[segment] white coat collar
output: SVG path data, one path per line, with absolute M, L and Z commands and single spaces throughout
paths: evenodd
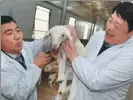
M 10 62 L 13 63 L 16 57 L 19 56 L 19 55 L 15 55 L 15 54 L 7 53 L 7 54 L 6 53 L 2 51 L 2 52 L 5 55 L 5 57 Z M 20 51 L 20 55 L 22 53 L 22 50 Z M 10 57 L 10 56 L 12 56 Z M 11 58 L 11 57 L 13 57 Z M 9 56 L 8 56 L 9 55 Z
M 6 59 L 11 63 L 15 62 L 14 61 L 14 59 L 13 59 L 7 55 L 2 51 L 1 51 Z
M 14 65 L 14 67 L 21 71 L 21 72 L 25 73 L 26 70 L 24 69 L 22 65 L 18 65 L 20 64 L 14 59 L 8 56 L 2 51 L 2 52 L 7 60 Z M 24 50 L 22 48 L 21 52 L 23 55 Z M 12 57 L 14 56 L 16 55 L 12 55 Z M 10 55 L 11 57 L 11 54 Z M 19 66 L 19 67 L 18 68 L 18 66 Z
M 16 57 L 20 56 L 21 53 L 18 55 L 13 54 L 9 53 L 7 53 L 8 55 L 15 59 Z
M 133 41 L 133 36 L 132 36 L 125 42 L 117 45 L 113 45 L 112 47 L 116 47 L 120 48 L 124 46 L 132 41 Z M 102 38 L 97 45 L 97 50 L 96 55 L 97 55 L 101 48 L 104 42 L 104 38 Z
M 98 59 L 102 59 L 100 58 L 104 56 L 102 55 L 108 54 L 112 54 L 108 56 L 114 56 L 115 51 L 117 51 L 119 49 L 132 42 L 133 42 L 133 37 L 132 37 L 130 38 L 125 42 L 118 45 L 115 45 L 109 48 L 101 54 L 99 56 L 95 56 L 96 58 L 97 59 L 92 59 L 92 62 L 94 62 L 98 60 Z M 99 46 L 97 51 L 98 51 L 96 55 L 98 54 L 99 50 L 100 50 L 103 43 L 102 41 L 101 46 Z M 116 52 L 116 53 L 117 53 L 118 52 Z

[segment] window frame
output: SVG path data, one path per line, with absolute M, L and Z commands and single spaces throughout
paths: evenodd
M 76 27 L 76 18 L 71 16 L 70 16 L 68 20 L 68 25 L 71 17 L 72 18 L 75 19 L 74 27 Z M 71 25 L 71 24 L 70 23 L 70 25 Z
M 52 10 L 50 8 L 37 4 L 36 4 L 34 17 L 33 28 L 32 33 L 33 31 L 32 38 L 33 39 L 35 40 L 36 39 L 35 36 L 35 31 L 42 32 L 47 32 L 47 31 L 37 30 L 35 30 L 35 21 L 37 18 L 36 19 L 37 8 L 38 10 L 37 6 L 39 6 L 45 8 L 49 10 L 49 17 L 48 24 L 49 22 L 48 26 L 48 30 L 50 29 L 50 21 Z M 46 20 L 39 19 L 37 20 L 41 20 L 47 22 Z M 33 36 L 34 36 L 34 37 L 33 38 Z

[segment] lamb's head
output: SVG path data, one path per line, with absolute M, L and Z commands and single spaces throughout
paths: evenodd
M 60 46 L 67 38 L 68 38 L 71 42 L 72 38 L 70 34 L 69 30 L 66 26 L 60 25 L 56 26 L 55 26 L 50 29 L 48 33 L 48 35 L 52 36 L 51 37 L 52 47 L 52 49 L 56 49 L 55 50 L 59 48 Z

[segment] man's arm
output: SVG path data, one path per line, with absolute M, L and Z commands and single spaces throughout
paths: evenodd
M 96 63 L 92 64 L 85 58 L 81 57 L 77 57 L 72 63 L 73 68 L 76 74 L 80 79 L 90 90 L 95 91 L 106 91 L 117 88 L 130 82 L 133 78 L 133 52 L 124 52 L 122 55 L 122 53 L 110 62 L 105 68 L 101 69 L 99 69 L 96 67 L 94 66 L 101 66 Z

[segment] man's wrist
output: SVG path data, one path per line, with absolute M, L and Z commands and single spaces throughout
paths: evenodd
M 75 55 L 71 58 L 70 59 L 71 62 L 78 57 Z

